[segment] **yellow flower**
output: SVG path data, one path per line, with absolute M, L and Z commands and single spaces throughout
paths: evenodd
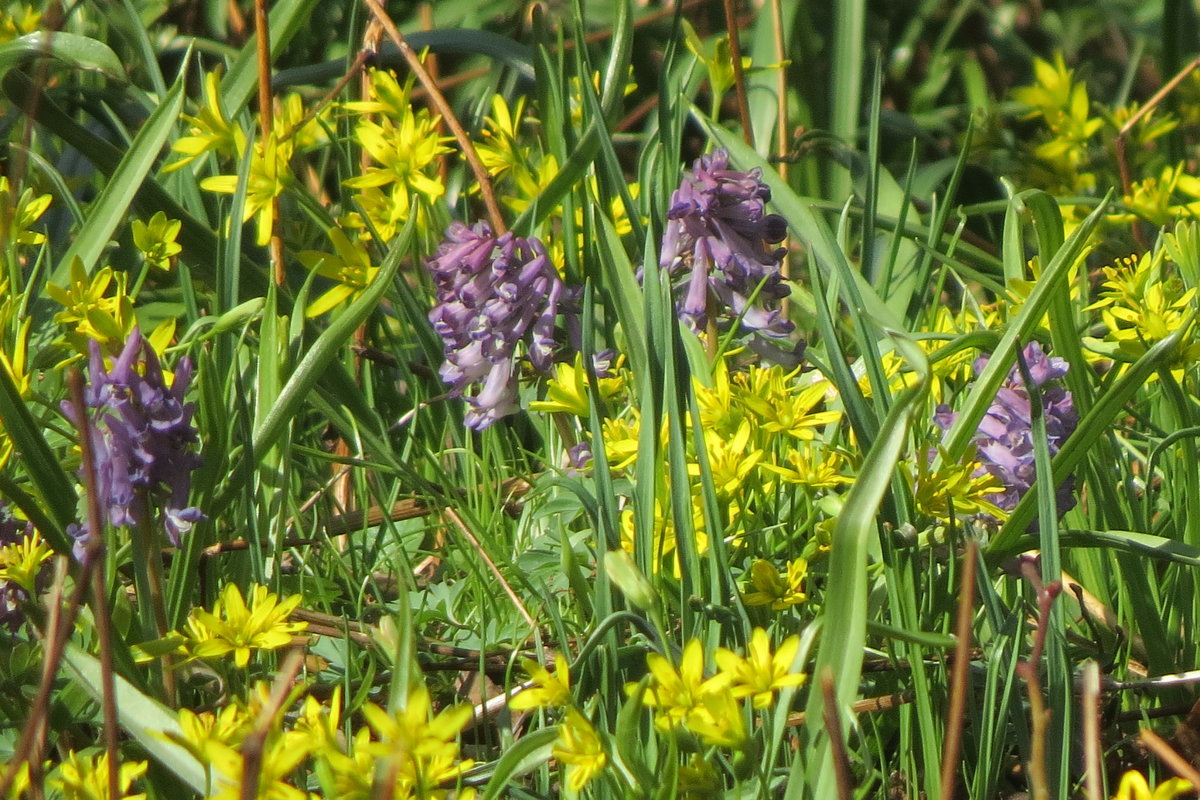
M 62 792 L 64 800 L 110 800 L 109 791 L 110 762 L 106 751 L 95 755 L 83 756 L 71 751 L 59 767 L 56 776 L 48 779 L 48 784 Z M 133 782 L 146 772 L 148 765 L 146 761 L 125 762 L 118 766 L 118 786 L 121 800 L 144 800 L 146 794 L 127 794 Z
M 1037 154 L 1044 158 L 1053 158 L 1066 152 L 1072 144 L 1081 143 L 1098 131 L 1103 124 L 1103 119 L 1089 119 L 1090 106 L 1086 88 L 1082 83 L 1073 82 L 1072 72 L 1066 68 L 1062 54 L 1057 53 L 1053 65 L 1041 59 L 1034 59 L 1035 82 L 1033 86 L 1020 88 L 1012 92 L 1013 99 L 1032 107 L 1031 116 L 1042 116 L 1046 123 L 1055 134 L 1057 138 L 1039 148 Z
M 205 102 L 196 116 L 184 115 L 184 119 L 191 125 L 189 135 L 181 137 L 172 145 L 172 149 L 183 157 L 163 168 L 163 174 L 182 168 L 211 152 L 227 159 L 236 159 L 245 151 L 246 135 L 239 125 L 230 122 L 223 108 L 220 96 L 220 69 L 205 74 L 204 85 Z
M 999 521 L 1009 515 L 986 498 L 991 495 L 1003 492 L 1004 488 L 999 479 L 987 472 L 979 469 L 979 463 L 974 461 L 958 464 L 943 462 L 936 471 L 930 471 L 928 461 L 917 459 L 917 472 L 913 492 L 917 511 L 930 518 L 945 522 L 986 513 Z
M 785 454 L 787 466 L 770 463 L 763 463 L 762 468 L 779 476 L 786 483 L 802 486 L 809 491 L 835 488 L 840 485 L 853 483 L 852 478 L 841 474 L 844 458 L 837 450 L 830 448 L 820 450 L 814 442 L 801 442 L 797 445 L 789 447 Z
M 555 668 L 553 674 L 531 659 L 522 659 L 521 666 L 529 674 L 535 686 L 523 690 L 510 698 L 509 707 L 514 710 L 525 710 L 546 707 L 559 707 L 568 705 L 571 701 L 569 664 L 563 654 L 556 654 L 554 658 Z
M 704 439 L 707 451 L 708 463 L 717 496 L 727 500 L 735 497 L 741 490 L 746 480 L 763 457 L 763 450 L 750 447 L 750 424 L 744 423 L 733 437 L 727 439 L 714 431 L 704 430 Z M 688 464 L 688 474 L 696 478 L 701 474 L 700 465 L 694 462 Z
M 364 243 L 357 241 L 352 241 L 338 228 L 329 228 L 328 235 L 336 254 L 317 251 L 303 251 L 298 254 L 299 260 L 309 269 L 339 283 L 307 306 L 306 317 L 318 316 L 359 294 L 371 284 L 380 269 L 373 265 Z
M 815 439 L 814 428 L 837 422 L 842 417 L 839 411 L 813 412 L 814 408 L 822 402 L 830 389 L 828 381 L 820 381 L 801 388 L 791 381 L 795 373 L 786 373 L 779 365 L 767 368 L 755 367 L 735 378 L 740 403 L 758 419 L 758 424 L 769 433 L 784 433 L 802 440 Z
M 517 142 L 520 127 L 524 118 L 525 96 L 519 95 L 514 106 L 510 108 L 504 97 L 498 94 L 493 96 L 491 106 L 491 115 L 486 118 L 480 134 L 482 141 L 475 144 L 476 150 L 482 162 L 490 175 L 497 178 L 511 171 L 525 169 L 530 160 L 529 149 L 521 147 Z
M 711 430 L 727 436 L 733 435 L 742 425 L 746 418 L 745 408 L 740 404 L 731 390 L 727 360 L 722 358 L 714 367 L 711 387 L 705 386 L 697 379 L 692 379 L 699 406 L 701 422 L 705 430 Z
M 309 752 L 303 745 L 302 738 L 288 733 L 268 737 L 258 772 L 257 790 L 253 796 L 257 800 L 307 800 L 307 793 L 285 782 L 308 756 Z M 207 762 L 212 764 L 217 774 L 215 791 L 208 800 L 239 800 L 244 797 L 243 792 L 245 761 L 243 752 L 223 743 L 210 741 L 207 746 Z
M 287 622 L 287 617 L 299 604 L 302 598 L 297 594 L 280 601 L 264 586 L 257 584 L 251 586 L 248 607 L 235 583 L 227 583 L 211 613 L 200 608 L 194 609 L 191 616 L 214 637 L 198 643 L 193 651 L 198 658 L 210 659 L 232 652 L 238 669 L 246 668 L 253 650 L 272 650 L 289 645 L 293 635 L 306 630 L 307 622 Z
M 76 257 L 71 264 L 70 282 L 66 288 L 51 283 L 46 286 L 47 295 L 65 308 L 54 316 L 54 321 L 67 328 L 66 337 L 78 351 L 87 352 L 87 339 L 93 339 L 113 353 L 119 350 L 135 323 L 132 301 L 126 291 L 126 272 L 115 271 L 108 265 L 97 271 L 89 278 L 83 268 L 82 261 Z M 113 296 L 107 296 L 111 285 L 115 291 Z
M 580 791 L 604 769 L 607 763 L 607 757 L 599 737 L 589 721 L 577 709 L 569 708 L 559 730 L 559 738 L 552 751 L 554 756 L 565 768 L 567 785 L 574 792 Z
M 1166 260 L 1161 250 L 1156 253 L 1147 253 L 1138 258 L 1130 257 L 1119 260 L 1115 266 L 1102 268 L 1105 278 L 1100 299 L 1085 310 L 1100 310 L 1103 321 L 1108 330 L 1106 338 L 1115 348 L 1109 347 L 1105 354 L 1127 361 L 1134 361 L 1150 348 L 1180 327 L 1191 307 L 1195 305 L 1196 292 L 1194 288 L 1185 290 L 1179 278 L 1163 276 Z M 1200 344 L 1192 342 L 1184 348 L 1177 359 L 1181 362 L 1190 362 L 1200 356 Z M 1097 350 L 1094 340 L 1085 339 L 1085 344 Z
M 295 148 L 304 151 L 328 143 L 326 128 L 318 121 L 327 117 L 329 106 L 325 106 L 316 116 L 309 118 L 303 104 L 303 99 L 298 93 L 292 92 L 284 97 L 280 105 L 280 111 L 275 118 L 275 125 L 282 138 L 287 138 L 294 142 Z
M 1109 215 L 1108 220 L 1115 222 L 1128 222 L 1140 218 L 1156 226 L 1163 226 L 1177 218 L 1192 218 L 1200 214 L 1200 179 L 1185 173 L 1183 162 L 1165 166 L 1157 177 L 1151 176 L 1132 184 L 1130 193 L 1124 196 L 1123 203 L 1128 213 Z M 1184 194 L 1188 199 L 1186 203 L 1175 203 L 1175 194 Z
M 312 752 L 318 752 L 325 748 L 336 748 L 339 740 L 342 705 L 342 688 L 339 684 L 334 690 L 327 706 L 311 695 L 306 697 L 293 730 L 306 736 L 308 740 L 307 748 Z
M 548 154 L 533 163 L 526 164 L 523 168 L 513 171 L 510 179 L 516 193 L 503 197 L 503 202 L 515 213 L 522 213 L 538 200 L 559 172 L 558 163 L 554 155 Z
M 637 461 L 639 450 L 640 418 L 635 409 L 628 416 L 617 419 L 609 418 L 604 419 L 602 426 L 603 447 L 611 470 L 626 470 Z
M 36 595 L 36 579 L 43 563 L 53 555 L 53 550 L 42 539 L 40 533 L 35 529 L 32 534 L 24 536 L 20 541 L 0 548 L 0 581 L 8 581 L 16 584 L 30 595 Z
M 1139 772 L 1130 770 L 1123 774 L 1116 794 L 1112 800 L 1172 800 L 1191 791 L 1192 787 L 1189 782 L 1180 778 L 1172 778 L 1159 784 L 1152 791 L 1143 775 Z
M 291 185 L 293 178 L 289 164 L 293 150 L 293 143 L 289 140 L 280 141 L 274 133 L 265 140 L 256 142 L 251 156 L 242 223 L 256 218 L 256 245 L 266 246 L 270 240 L 274 222 L 274 201 Z M 239 180 L 239 175 L 220 175 L 204 179 L 200 184 L 201 188 L 215 193 L 230 194 L 236 193 Z
M 773 564 L 764 560 L 756 560 L 751 567 L 751 584 L 754 590 L 745 594 L 743 600 L 748 606 L 758 606 L 769 605 L 772 610 L 779 611 L 806 602 L 807 596 L 804 587 L 808 563 L 805 558 L 797 558 L 788 563 L 786 579 Z
M 180 709 L 178 713 L 180 734 L 169 734 L 168 738 L 185 749 L 206 766 L 210 761 L 210 745 L 215 743 L 237 749 L 257 722 L 241 704 L 228 704 L 217 713 L 206 711 L 197 713 L 187 709 Z
M 352 747 L 348 755 L 333 746 L 315 750 L 315 755 L 331 774 L 333 791 L 327 796 L 336 797 L 340 800 L 369 800 L 372 796 L 372 786 L 376 760 L 371 751 L 370 731 L 366 728 L 360 728 L 354 736 Z
M 23 797 L 29 789 L 31 784 L 29 763 L 27 759 L 21 763 L 16 772 L 12 783 L 9 789 L 8 796 L 9 800 L 18 800 Z M 0 760 L 0 775 L 6 775 L 11 765 L 9 761 Z
M 390 714 L 377 706 L 367 703 L 362 709 L 367 721 L 381 741 L 369 745 L 369 751 L 377 757 L 394 759 L 391 770 L 396 776 L 397 796 L 408 797 L 410 793 L 418 797 L 426 797 L 441 784 L 455 781 L 474 765 L 472 760 L 459 760 L 459 747 L 455 739 L 472 716 L 470 705 L 455 706 L 433 714 L 429 693 L 424 686 L 419 686 L 408 694 L 406 707 Z
M 42 28 L 42 12 L 35 9 L 33 5 L 27 4 L 10 4 L 4 13 L 0 13 L 0 44 L 7 42 L 24 35 L 38 31 Z
M 545 400 L 535 401 L 530 404 L 530 409 L 536 411 L 567 413 L 585 419 L 590 416 L 590 399 L 588 389 L 588 375 L 583 363 L 581 353 L 576 353 L 572 364 L 561 362 L 555 365 L 555 377 L 548 381 Z M 625 389 L 625 377 L 619 373 L 608 377 L 598 378 L 597 389 L 602 400 L 608 401 L 620 394 Z M 620 368 L 620 361 L 614 368 L 614 372 Z
M 668 659 L 657 653 L 649 653 L 646 661 L 652 677 L 642 696 L 643 704 L 656 710 L 655 725 L 664 733 L 684 724 L 690 714 L 699 707 L 704 696 L 720 691 L 727 686 L 730 677 L 720 674 L 706 680 L 704 676 L 704 660 L 702 646 L 698 639 L 691 639 L 685 646 L 677 669 Z M 637 690 L 639 683 L 626 685 L 626 691 L 631 693 Z
M 158 210 L 147 223 L 140 220 L 134 220 L 131 225 L 132 237 L 135 245 L 147 263 L 161 270 L 168 271 L 173 263 L 175 256 L 182 252 L 182 247 L 176 240 L 181 229 L 181 221 L 167 218 L 164 212 Z
M 758 709 L 768 708 L 773 700 L 775 691 L 788 687 L 803 685 L 806 680 L 805 674 L 792 672 L 792 666 L 799 650 L 799 636 L 791 636 L 784 640 L 773 655 L 767 633 L 763 628 L 754 628 L 745 658 L 725 648 L 718 648 L 714 657 L 723 674 L 727 675 L 731 691 L 735 698 L 751 697 L 753 706 Z
M 684 728 L 697 736 L 709 747 L 738 748 L 746 741 L 746 729 L 742 711 L 730 687 L 726 686 L 718 690 L 701 696 L 697 705 L 690 710 L 683 723 Z
M 33 245 L 42 244 L 46 239 L 45 235 L 31 228 L 48 208 L 51 202 L 51 195 L 47 194 L 37 195 L 32 187 L 25 188 L 18 197 L 11 192 L 8 176 L 0 176 L 0 231 L 5 233 L 10 244 Z

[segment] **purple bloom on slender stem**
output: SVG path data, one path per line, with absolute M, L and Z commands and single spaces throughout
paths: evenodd
M 976 450 L 982 469 L 995 476 L 1006 489 L 986 498 L 1004 511 L 1011 511 L 1034 483 L 1036 476 L 1032 422 L 1031 389 L 1038 392 L 1047 433 L 1047 444 L 1051 457 L 1057 453 L 1077 426 L 1078 416 L 1071 393 L 1058 382 L 1066 373 L 1069 365 L 1062 358 L 1047 356 L 1038 342 L 1032 342 L 1020 353 L 1033 384 L 1027 385 L 1018 364 L 1014 365 L 980 423 L 975 440 Z M 1073 477 L 1056 487 L 1056 501 L 1059 514 L 1064 514 L 1075 505 Z M 935 423 L 944 430 L 949 428 L 956 416 L 947 406 L 940 405 L 935 415 Z M 990 357 L 984 355 L 973 364 L 976 375 L 981 374 Z
M 182 359 L 175 370 L 173 384 L 168 388 L 157 355 L 135 326 L 111 367 L 107 370 L 98 343 L 90 342 L 89 381 L 84 395 L 87 407 L 95 410 L 88 428 L 96 466 L 96 489 L 102 511 L 112 526 L 134 526 L 142 523 L 145 512 L 161 507 L 163 527 L 172 545 L 179 546 L 181 536 L 189 531 L 194 523 L 204 518 L 199 509 L 188 505 L 191 474 L 202 462 L 191 449 L 199 437 L 191 423 L 195 404 L 183 402 L 193 372 L 189 358 Z M 70 402 L 63 402 L 63 413 L 78 426 L 82 417 Z
M 428 318 L 443 340 L 445 361 L 439 372 L 452 395 L 465 398 L 470 407 L 464 421 L 474 430 L 484 430 L 501 417 L 517 412 L 515 357 L 518 344 L 524 342 L 529 359 L 538 370 L 549 370 L 555 346 L 555 319 L 570 297 L 542 242 L 535 237 L 519 238 L 508 232 L 496 237 L 485 222 L 470 227 L 455 221 L 432 259 L 426 262 L 436 286 L 436 304 Z
M 791 293 L 779 273 L 786 248 L 776 247 L 786 236 L 787 223 L 781 216 L 765 212 L 771 191 L 761 180 L 761 171 L 757 168 L 746 172 L 730 169 L 728 154 L 723 148 L 699 158 L 673 194 L 660 255 L 660 266 L 675 275 L 686 273 L 683 295 L 677 306 L 678 313 L 696 331 L 704 330 L 715 308 L 719 317 L 729 321 L 740 316 L 743 329 L 775 340 L 787 337 L 795 326 L 783 316 L 779 302 Z

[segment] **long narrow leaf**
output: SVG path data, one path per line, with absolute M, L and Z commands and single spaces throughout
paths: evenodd
M 69 276 L 72 262 L 76 257 L 80 258 L 85 272 L 91 273 L 118 227 L 126 221 L 128 209 L 139 188 L 145 181 L 173 130 L 182 108 L 183 96 L 181 78 L 162 100 L 158 107 L 139 131 L 103 191 L 93 204 L 87 219 L 58 263 L 51 277 L 52 283 L 65 284 Z

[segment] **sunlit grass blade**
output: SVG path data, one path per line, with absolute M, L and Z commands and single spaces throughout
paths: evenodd
M 182 738 L 183 732 L 174 714 L 159 702 L 141 692 L 118 673 L 113 676 L 116 686 L 118 716 L 122 728 L 140 744 L 160 765 L 201 795 L 207 794 L 210 788 L 205 768 L 190 752 L 172 739 Z M 99 702 L 102 689 L 101 666 L 95 658 L 72 644 L 68 644 L 63 656 L 64 667 L 74 676 L 80 686 Z
M 95 201 L 84 224 L 60 259 L 50 278 L 52 283 L 65 284 L 70 273 L 72 261 L 78 256 L 86 273 L 91 273 L 118 227 L 125 222 L 130 204 L 152 169 L 175 126 L 182 108 L 182 79 L 161 100 L 159 105 L 139 131 L 99 197 Z
M 1193 327 L 1196 312 L 1192 311 L 1176 330 L 1153 346 L 1108 388 L 1098 396 L 1091 410 L 1081 420 L 1075 432 L 1069 437 L 1053 460 L 1054 484 L 1058 484 L 1078 468 L 1087 456 L 1096 440 L 1108 434 L 1112 422 L 1126 405 L 1144 385 L 1149 376 L 1176 357 L 1177 348 Z M 1013 554 L 1019 549 L 1022 536 L 1037 514 L 1038 492 L 1036 483 L 1021 499 L 1000 531 L 986 548 L 989 560 L 993 561 Z
M 1027 341 L 1031 332 L 1051 303 L 1054 293 L 1062 291 L 1067 272 L 1083 250 L 1092 232 L 1103 216 L 1104 205 L 1094 211 L 1081 223 L 1048 263 L 1043 265 L 1042 275 L 1014 318 L 1009 324 L 985 368 L 975 381 L 964 405 L 944 441 L 945 458 L 954 463 L 961 461 L 987 409 L 1010 368 L 1017 349 Z
M 897 338 L 896 343 L 917 373 L 918 382 L 898 396 L 882 425 L 878 436 L 866 455 L 861 469 L 846 499 L 833 532 L 824 628 L 813 671 L 815 677 L 833 671 L 836 702 L 843 714 L 857 695 L 867 628 L 867 557 L 871 539 L 877 532 L 877 512 L 891 484 L 897 463 L 902 455 L 913 413 L 919 408 L 928 389 L 929 373 L 924 356 L 916 346 Z M 799 796 L 800 774 L 806 774 L 807 787 L 818 797 L 833 797 L 834 778 L 831 745 L 823 723 L 823 698 L 819 692 L 810 692 L 807 710 L 807 757 L 794 762 L 789 798 Z
M 367 318 L 388 289 L 409 249 L 410 240 L 416 229 L 415 216 L 410 218 L 405 228 L 393 243 L 372 284 L 340 314 L 336 316 L 329 326 L 316 340 L 300 361 L 281 389 L 277 402 L 255 425 L 253 439 L 254 451 L 261 452 L 273 445 L 283 431 L 286 424 L 297 412 L 321 377 L 324 371 L 350 339 L 355 329 Z

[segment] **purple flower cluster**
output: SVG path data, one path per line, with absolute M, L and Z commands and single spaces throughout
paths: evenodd
M 96 466 L 97 493 L 106 518 L 112 526 L 133 526 L 141 523 L 143 514 L 161 504 L 164 529 L 171 543 L 178 547 L 182 536 L 204 517 L 198 508 L 188 506 L 192 471 L 201 465 L 200 457 L 190 449 L 199 439 L 191 423 L 195 404 L 183 402 L 192 374 L 191 360 L 183 358 L 177 366 L 172 385 L 168 388 L 157 355 L 135 326 L 111 368 L 107 370 L 98 344 L 90 342 L 89 382 L 85 392 L 86 406 L 96 410 L 88 427 Z M 78 426 L 83 416 L 70 402 L 63 402 L 63 413 Z
M 680 316 L 698 331 L 707 326 L 713 298 L 732 319 L 740 315 L 743 329 L 780 340 L 792 332 L 794 325 L 783 316 L 778 302 L 791 294 L 779 271 L 786 248 L 776 247 L 786 236 L 787 222 L 779 215 L 765 213 L 770 194 L 758 168 L 746 172 L 730 169 L 728 153 L 722 148 L 699 158 L 673 194 L 660 255 L 660 266 L 674 274 L 688 273 L 684 295 L 676 307 Z M 758 293 L 753 304 L 749 300 L 757 289 Z
M 1048 447 L 1051 455 L 1056 454 L 1077 426 L 1078 416 L 1071 393 L 1058 382 L 1066 373 L 1069 365 L 1061 358 L 1048 356 L 1037 342 L 1030 342 L 1021 355 L 1033 384 L 1027 386 L 1018 364 L 1013 366 L 980 424 L 975 441 L 978 457 L 983 469 L 997 478 L 1005 489 L 986 498 L 1004 511 L 1011 511 L 1035 480 L 1034 450 L 1030 390 L 1037 389 L 1046 425 Z M 1072 478 L 1063 482 L 1056 490 L 1056 502 L 1060 516 L 1075 506 Z M 946 406 L 940 405 L 934 419 L 940 427 L 947 430 L 957 416 Z M 973 364 L 976 375 L 981 373 L 989 358 L 984 355 Z
M 535 237 L 519 238 L 508 232 L 496 237 L 486 223 L 478 222 L 472 227 L 456 222 L 449 227 L 446 238 L 427 264 L 436 284 L 436 304 L 428 318 L 443 340 L 445 361 L 438 372 L 454 396 L 464 397 L 470 406 L 464 422 L 473 429 L 482 431 L 500 418 L 517 411 L 516 348 L 524 340 L 529 359 L 537 369 L 548 370 L 553 359 L 555 318 L 570 297 L 542 242 Z
M 26 617 L 21 606 L 31 598 L 29 592 L 17 582 L 12 580 L 0 580 L 0 627 L 15 633 L 25 621 Z M 0 501 L 0 548 L 20 543 L 34 532 L 33 523 L 23 523 L 13 517 L 5 504 Z M 35 587 L 38 592 L 43 591 L 49 581 L 48 565 L 44 565 L 35 580 Z

